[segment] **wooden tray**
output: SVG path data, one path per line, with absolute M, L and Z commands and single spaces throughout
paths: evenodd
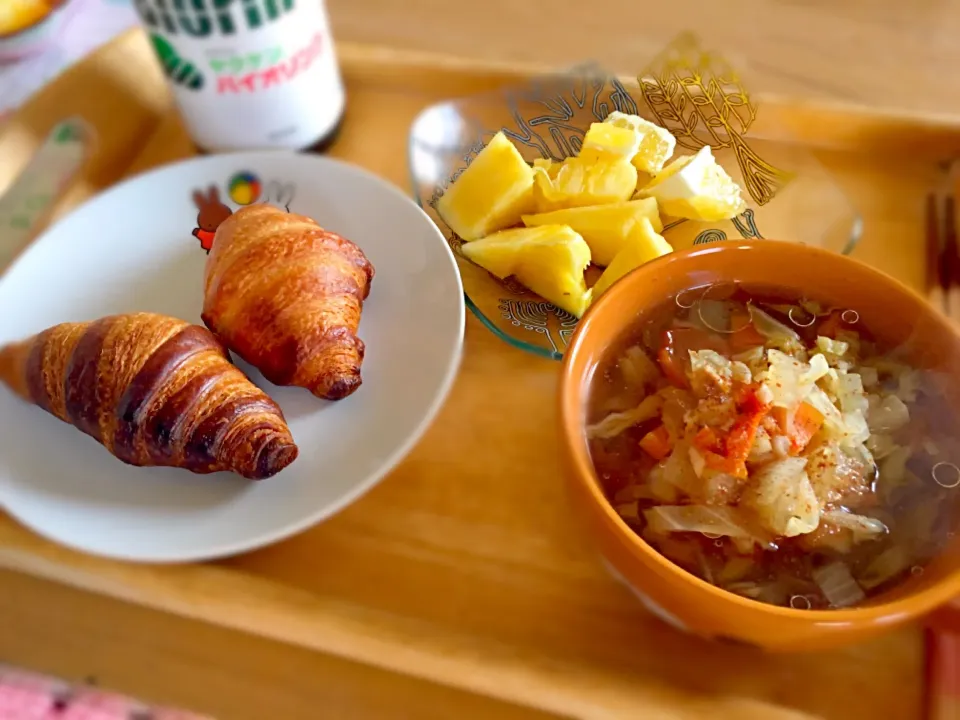
M 581 717 L 910 718 L 921 715 L 923 645 L 919 628 L 900 629 L 874 642 L 830 653 L 769 657 L 752 650 L 704 642 L 677 632 L 648 614 L 629 592 L 608 575 L 569 507 L 558 458 L 553 399 L 560 365 L 508 347 L 469 316 L 463 367 L 441 416 L 405 462 L 372 492 L 332 519 L 292 539 L 257 552 L 212 564 L 161 567 L 129 565 L 80 555 L 45 541 L 0 515 L 0 566 L 148 606 L 560 715 Z M 960 121 L 892 116 L 850 107 L 827 107 L 765 98 L 754 130 L 765 136 L 810 145 L 862 213 L 866 232 L 856 255 L 919 288 L 923 277 L 923 206 L 939 160 L 960 151 Z M 55 121 L 78 112 L 99 129 L 102 150 L 58 208 L 56 215 L 126 175 L 192 154 L 143 36 L 135 31 L 104 49 L 48 87 L 0 131 L 0 192 Z M 343 44 L 339 50 L 350 98 L 343 133 L 331 154 L 362 165 L 406 189 L 406 144 L 408 128 L 419 111 L 438 100 L 519 82 L 537 69 L 482 67 L 448 58 Z

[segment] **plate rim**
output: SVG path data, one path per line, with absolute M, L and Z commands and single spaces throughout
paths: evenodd
M 58 227 L 67 223 L 79 212 L 99 203 L 108 203 L 111 195 L 129 186 L 158 175 L 180 171 L 183 167 L 213 165 L 229 159 L 254 163 L 263 159 L 282 159 L 333 166 L 343 171 L 359 176 L 408 203 L 426 223 L 445 252 L 442 256 L 455 281 L 456 297 L 457 333 L 445 364 L 445 369 L 420 420 L 376 469 L 370 472 L 348 492 L 318 511 L 307 513 L 298 521 L 244 540 L 208 545 L 203 551 L 179 552 L 125 552 L 124 546 L 112 550 L 95 550 L 74 541 L 62 538 L 17 513 L 6 498 L 0 498 L 0 507 L 21 525 L 45 539 L 63 547 L 92 556 L 141 564 L 164 565 L 202 562 L 231 557 L 263 548 L 293 537 L 337 514 L 358 500 L 377 485 L 408 456 L 431 426 L 448 399 L 461 365 L 463 356 L 466 314 L 465 297 L 462 282 L 453 252 L 442 232 L 417 202 L 388 180 L 358 165 L 338 159 L 283 150 L 265 150 L 224 153 L 188 158 L 141 171 L 103 190 L 76 206 L 32 241 L 0 275 L 0 285 Z

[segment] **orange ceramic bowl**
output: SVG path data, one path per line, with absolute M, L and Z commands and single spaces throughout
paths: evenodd
M 639 268 L 610 288 L 584 316 L 565 354 L 560 391 L 560 417 L 562 438 L 576 503 L 608 564 L 658 616 L 686 630 L 707 637 L 732 640 L 778 651 L 820 649 L 862 639 L 897 624 L 920 617 L 960 593 L 960 536 L 919 575 L 853 609 L 811 611 L 778 607 L 747 599 L 715 587 L 692 575 L 659 554 L 622 521 L 607 500 L 592 465 L 584 429 L 586 401 L 593 373 L 607 349 L 616 343 L 627 328 L 643 320 L 644 313 L 685 289 L 722 281 L 778 286 L 833 305 L 858 310 L 861 324 L 889 347 L 906 343 L 916 364 L 960 378 L 960 335 L 919 296 L 899 282 L 859 262 L 831 252 L 792 243 L 762 240 L 720 242 L 670 254 Z M 955 403 L 960 408 L 959 391 Z

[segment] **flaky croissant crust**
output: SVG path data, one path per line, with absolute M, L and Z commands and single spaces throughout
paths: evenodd
M 138 466 L 174 466 L 200 473 L 230 470 L 253 480 L 273 476 L 297 457 L 297 450 L 279 407 L 230 362 L 223 345 L 206 328 L 161 315 L 140 313 L 112 316 L 92 322 L 60 324 L 24 341 L 0 349 L 0 379 L 19 395 L 96 439 L 121 461 Z
M 257 368 L 274 384 L 302 386 L 322 398 L 339 399 L 355 391 L 361 383 L 360 369 L 366 347 L 357 335 L 364 298 L 368 296 L 374 273 L 372 264 L 355 244 L 323 228 L 307 217 L 282 211 L 267 205 L 253 205 L 238 210 L 219 227 L 205 270 L 203 321 L 238 355 Z

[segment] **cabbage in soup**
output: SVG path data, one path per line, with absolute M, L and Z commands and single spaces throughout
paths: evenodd
M 832 308 L 773 289 L 729 284 L 687 290 L 647 315 L 598 366 L 591 389 L 586 430 L 595 469 L 613 506 L 625 522 L 668 559 L 713 585 L 754 600 L 801 609 L 852 607 L 922 569 L 952 535 L 960 482 L 956 424 L 932 372 L 912 367 L 874 341 L 853 308 Z

